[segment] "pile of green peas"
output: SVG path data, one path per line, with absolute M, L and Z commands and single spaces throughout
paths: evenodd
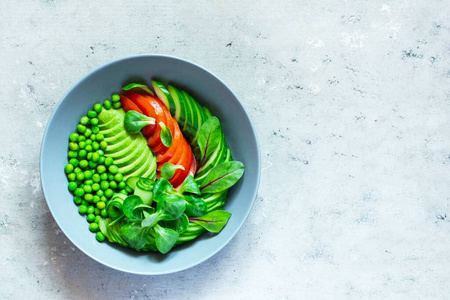
M 126 184 L 121 173 L 111 157 L 107 157 L 104 152 L 107 148 L 107 144 L 98 126 L 99 121 L 97 117 L 103 109 L 121 108 L 120 95 L 114 94 L 111 99 L 113 101 L 105 100 L 103 104 L 97 103 L 93 106 L 93 110 L 89 110 L 86 116 L 82 116 L 75 132 L 69 135 L 69 146 L 68 157 L 69 161 L 64 170 L 69 181 L 68 187 L 69 191 L 73 193 L 74 197 L 73 201 L 78 206 L 78 210 L 81 215 L 86 215 L 86 219 L 89 224 L 89 231 L 96 233 L 96 239 L 100 242 L 104 241 L 105 237 L 99 229 L 99 219 L 108 217 L 106 206 L 109 199 L 118 192 L 126 194 L 132 192 Z

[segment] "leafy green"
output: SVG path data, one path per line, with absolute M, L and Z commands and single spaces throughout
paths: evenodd
M 211 116 L 203 123 L 200 129 L 198 137 L 198 143 L 200 150 L 200 160 L 199 165 L 201 166 L 211 154 L 215 151 L 221 140 L 223 134 L 221 129 L 221 125 L 217 117 Z
M 235 184 L 242 176 L 244 172 L 244 166 L 241 162 L 237 161 L 228 161 L 230 162 L 225 162 L 218 165 L 209 171 L 204 179 L 200 185 L 200 190 L 202 194 L 207 193 L 214 193 L 221 192 L 229 188 Z
M 230 217 L 231 217 L 231 213 L 227 212 L 223 210 L 217 210 L 209 213 L 203 216 L 196 218 L 190 218 L 190 221 L 201 226 L 207 230 L 207 231 L 215 233 L 219 233 L 227 223 Z
M 160 223 L 163 227 L 172 229 L 176 231 L 181 234 L 182 233 L 188 228 L 189 224 L 189 220 L 187 215 L 183 213 L 180 217 L 174 220 L 170 221 L 161 221 Z
M 179 218 L 184 211 L 186 206 L 186 201 L 180 196 L 176 195 L 172 195 L 168 197 L 166 197 L 163 201 L 159 201 L 157 204 L 157 213 L 159 212 L 160 213 L 159 220 L 171 221 L 176 219 Z
M 168 180 L 164 178 L 160 178 L 156 183 L 154 187 L 153 194 L 154 192 L 154 199 L 157 203 L 165 197 L 174 193 L 174 189 L 173 188 Z
M 200 192 L 199 187 L 194 178 L 192 175 L 189 175 L 184 181 L 178 190 L 178 191 L 180 194 L 189 193 L 200 195 Z
M 163 122 L 159 122 L 160 128 L 161 126 L 161 131 L 160 135 L 161 141 L 164 146 L 169 147 L 172 145 L 172 134 L 170 130 Z
M 154 94 L 146 85 L 138 83 L 130 83 L 123 87 L 122 89 L 126 91 L 134 89 L 142 90 L 147 93 L 151 95 L 155 95 Z
M 166 228 L 163 227 L 159 225 L 155 225 L 154 228 L 156 235 L 156 244 L 157 248 L 161 253 L 165 254 L 171 250 L 175 244 L 179 236 L 178 232 L 172 229 Z
M 206 202 L 202 199 L 198 197 L 191 195 L 187 195 L 184 197 L 187 203 L 186 204 L 186 213 L 188 216 L 197 217 L 204 215 L 207 213 L 207 207 Z
M 120 229 L 120 233 L 123 239 L 134 248 L 138 249 L 142 249 L 146 243 L 147 239 L 148 228 L 140 226 L 139 222 L 132 222 L 127 224 L 126 224 Z
M 154 213 L 150 215 L 145 217 L 145 219 L 141 222 L 141 226 L 144 227 L 151 227 L 155 225 L 159 220 L 158 219 L 160 215 L 159 213 Z
M 138 206 L 143 205 L 143 201 L 140 197 L 135 195 L 131 195 L 126 198 L 123 203 L 123 213 L 130 219 L 141 219 L 142 217 L 142 212 L 143 208 L 138 208 Z
M 140 132 L 141 129 L 148 125 L 156 124 L 155 123 L 155 119 L 151 117 L 149 117 L 145 115 L 133 110 L 129 110 L 125 115 L 124 120 L 124 127 L 127 132 L 132 133 L 136 133 Z
M 181 165 L 175 165 L 171 163 L 167 162 L 166 163 L 165 162 L 161 168 L 161 172 L 160 170 L 161 177 L 163 177 L 167 179 L 171 179 L 174 175 L 174 174 L 177 169 L 181 169 L 184 170 L 184 167 Z

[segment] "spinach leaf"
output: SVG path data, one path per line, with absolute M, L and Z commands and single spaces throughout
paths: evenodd
M 143 203 L 142 199 L 138 196 L 134 195 L 131 195 L 126 198 L 123 203 L 123 213 L 130 219 L 142 219 L 142 213 L 143 209 L 142 208 L 138 208 L 138 206 L 143 204 Z
M 163 122 L 159 122 L 159 124 L 161 128 L 160 138 L 162 143 L 164 146 L 169 147 L 172 145 L 172 134 L 170 130 Z
M 133 212 L 135 210 L 142 209 L 142 212 L 144 216 L 145 219 L 147 213 L 147 215 L 149 215 L 155 212 L 155 209 L 153 207 L 143 204 L 141 204 L 136 206 L 133 208 Z
M 205 215 L 207 211 L 207 206 L 206 202 L 202 199 L 198 197 L 196 197 L 192 195 L 186 195 L 184 196 L 186 203 L 186 208 L 185 210 L 187 215 L 193 217 L 197 217 Z
M 149 117 L 138 112 L 133 110 L 129 110 L 125 115 L 124 120 L 124 127 L 127 132 L 132 133 L 137 133 L 143 128 L 148 125 L 155 124 L 155 119 L 151 117 Z
M 163 198 L 169 195 L 174 193 L 174 190 L 172 186 L 168 180 L 164 178 L 159 178 L 156 183 L 154 187 L 153 194 L 153 198 L 156 202 L 160 202 Z
M 189 220 L 187 215 L 183 213 L 178 219 L 170 221 L 161 221 L 159 224 L 164 227 L 172 229 L 176 231 L 180 234 L 184 232 L 188 228 L 189 224 Z
M 171 163 L 167 162 L 163 164 L 163 165 L 161 168 L 161 176 L 167 179 L 169 179 L 173 177 L 175 172 L 177 169 L 181 169 L 184 170 L 184 167 L 180 165 L 175 165 Z
M 198 195 L 200 195 L 200 192 L 199 187 L 194 178 L 192 175 L 189 175 L 184 181 L 178 190 L 178 193 L 182 194 L 185 193 L 190 193 Z
M 154 213 L 148 216 L 141 222 L 141 226 L 144 227 L 151 227 L 155 225 L 158 221 L 158 219 L 160 215 L 160 213 Z
M 200 161 L 199 165 L 202 166 L 211 153 L 213 153 L 221 141 L 223 133 L 222 134 L 221 125 L 217 117 L 211 116 L 202 124 L 199 132 L 198 139 L 198 143 L 200 150 Z
M 156 234 L 155 241 L 156 239 L 156 246 L 159 251 L 163 254 L 165 254 L 171 250 L 175 244 L 179 236 L 179 235 L 175 230 L 167 228 L 162 227 L 158 224 L 153 227 L 155 228 L 154 229 Z
M 131 222 L 121 227 L 120 232 L 121 235 L 124 240 L 131 246 L 137 249 L 142 249 L 147 241 L 148 229 L 149 228 L 140 226 L 140 222 Z
M 231 213 L 227 212 L 223 210 L 217 210 L 209 213 L 203 216 L 196 218 L 190 218 L 190 221 L 199 225 L 206 229 L 207 231 L 215 233 L 219 233 L 226 224 L 231 216 Z
M 180 217 L 183 213 L 185 209 L 186 205 L 185 201 L 181 196 L 177 195 L 171 195 L 167 197 L 164 200 L 157 203 L 157 212 L 160 212 L 159 220 L 163 220 L 167 221 L 174 220 Z
M 200 190 L 202 194 L 207 193 L 215 193 L 223 191 L 229 188 L 237 182 L 242 176 L 244 172 L 244 166 L 241 162 L 237 161 L 228 161 L 230 162 L 225 162 L 218 165 L 209 171 L 204 179 L 200 185 Z
M 138 83 L 130 83 L 123 87 L 122 89 L 126 91 L 134 89 L 138 90 L 142 90 L 147 93 L 153 96 L 154 94 L 146 85 Z

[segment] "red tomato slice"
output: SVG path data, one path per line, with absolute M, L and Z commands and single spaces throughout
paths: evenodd
M 157 124 L 157 116 L 154 108 L 144 96 L 135 92 L 131 91 L 127 91 L 126 96 L 129 99 L 140 109 L 142 113 L 150 117 L 156 118 L 155 119 Z M 145 127 L 142 131 L 142 132 L 145 137 L 149 137 L 151 136 L 155 133 L 157 126 L 156 124 L 152 124 L 154 125 L 149 125 Z
M 175 187 L 179 186 L 182 183 L 189 173 L 192 162 L 192 152 L 190 147 L 185 140 L 185 142 L 187 147 L 183 153 L 180 159 L 177 163 L 173 163 L 176 165 L 180 165 L 184 167 L 184 170 L 180 169 L 176 170 L 174 176 L 169 180 L 171 184 Z
M 129 111 L 132 110 L 136 111 L 140 113 L 142 113 L 141 109 L 136 105 L 128 98 L 123 95 L 120 95 L 121 103 L 122 106 L 125 111 Z

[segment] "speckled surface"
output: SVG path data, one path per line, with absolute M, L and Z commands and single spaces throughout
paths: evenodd
M 446 1 L 285 1 L 277 5 L 272 1 L 159 1 L 39 1 L 26 0 L 18 2 L 4 0 L 0 12 L 0 188 L 0 299 L 219 299 L 422 298 L 445 299 L 449 295 L 450 235 L 450 37 L 449 6 Z M 206 67 L 226 82 L 241 100 L 253 121 L 259 137 L 263 164 L 260 190 L 250 217 L 232 242 L 215 256 L 198 266 L 172 275 L 150 277 L 126 274 L 100 265 L 76 249 L 58 228 L 48 209 L 40 186 L 39 171 L 39 148 L 48 118 L 65 91 L 89 71 L 111 60 L 138 53 L 159 53 L 180 56 Z

